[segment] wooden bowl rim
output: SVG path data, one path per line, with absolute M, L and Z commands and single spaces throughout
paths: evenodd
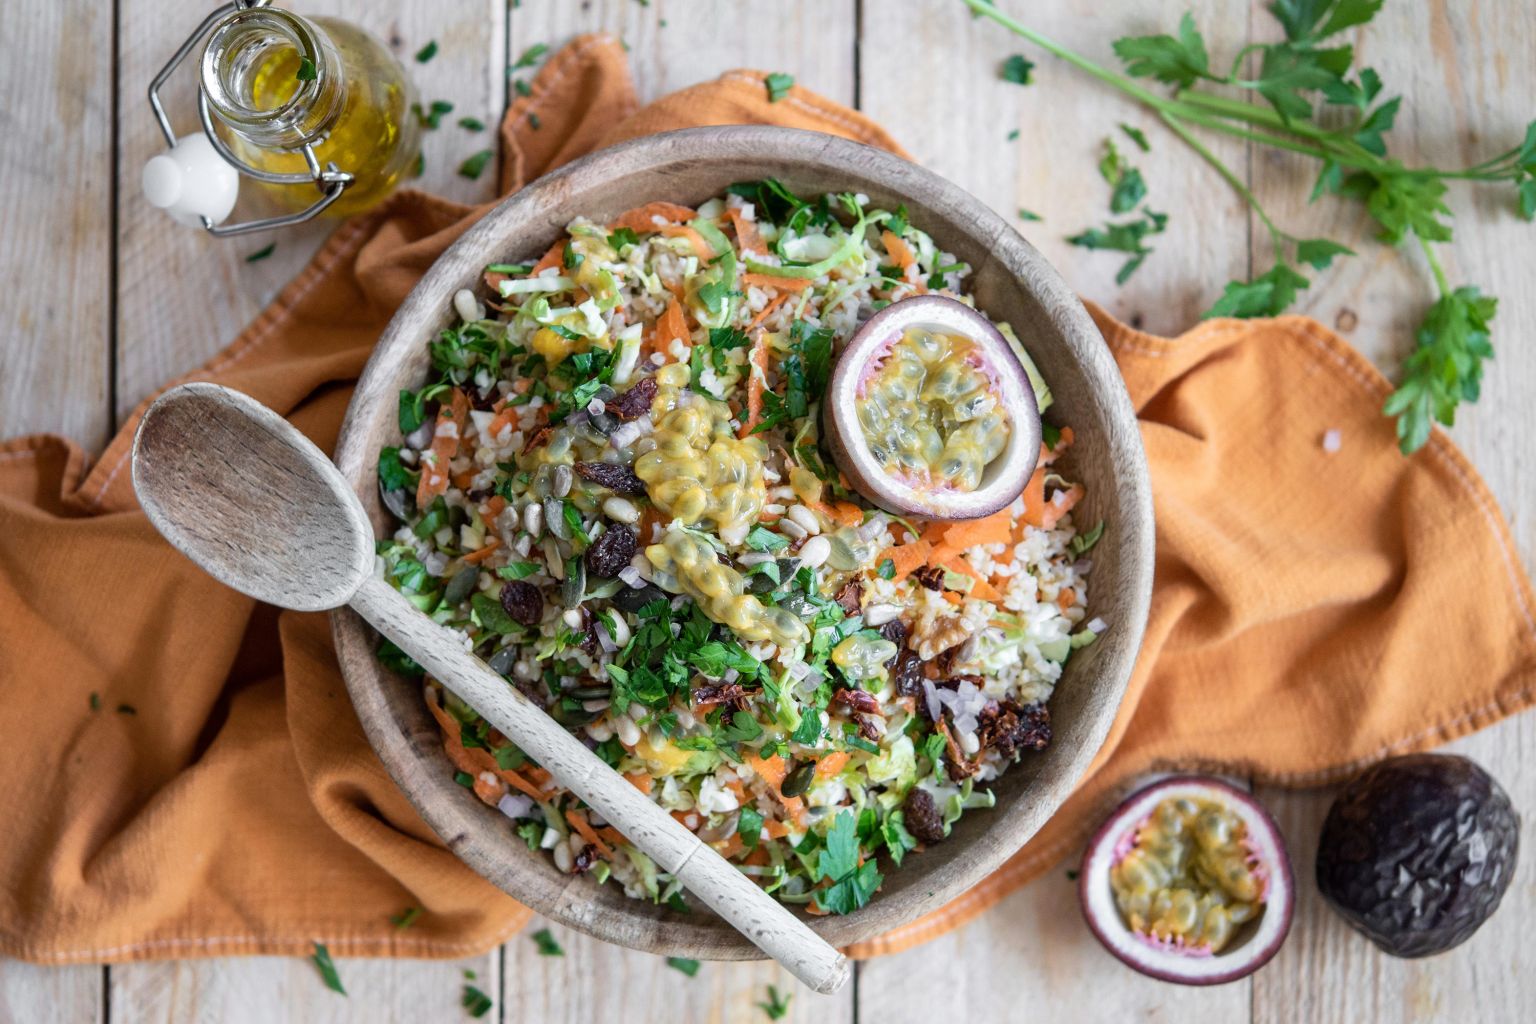
M 555 208 L 629 175 L 681 176 L 719 164 L 793 163 L 810 175 L 864 179 L 919 208 L 945 211 L 954 223 L 922 225 L 936 236 L 965 232 L 1040 306 L 1087 383 L 1087 398 L 1104 424 L 1115 491 L 1104 500 L 1117 527 L 1108 536 L 1120 562 L 1119 604 L 1112 630 L 1091 648 L 1093 673 L 1066 671 L 1095 690 L 1096 713 L 1065 758 L 1029 778 L 1028 799 L 1014 799 L 980 815 L 986 822 L 968 844 L 924 870 L 927 854 L 915 857 L 898 870 L 902 888 L 849 915 L 806 918 L 827 941 L 842 947 L 900 927 L 956 898 L 998 868 L 1038 831 L 1082 777 L 1106 737 L 1127 685 L 1145 625 L 1153 573 L 1153 519 L 1150 485 L 1134 411 L 1112 356 L 1081 302 L 1044 258 L 995 212 L 956 185 L 891 153 L 834 136 L 771 126 L 710 126 L 651 135 L 600 150 L 552 172 L 503 200 L 438 258 L 396 312 L 363 370 L 338 439 L 335 461 L 379 526 L 375 460 L 380 436 L 399 438 L 393 415 L 401 378 L 428 338 L 450 322 L 453 291 L 476 279 L 485 263 L 542 251 L 554 234 L 528 245 L 526 227 L 538 225 L 541 210 Z M 344 608 L 333 613 L 333 631 L 345 683 L 366 733 L 386 769 L 427 823 L 468 866 L 536 912 L 600 939 L 660 954 L 710 959 L 761 959 L 758 949 L 708 912 L 681 914 L 618 895 L 620 904 L 605 907 L 589 878 L 556 875 L 545 854 L 529 852 L 501 815 L 455 783 L 435 723 L 412 730 L 391 711 L 390 674 L 374 656 L 375 638 L 361 618 Z M 635 203 L 658 198 L 654 188 Z

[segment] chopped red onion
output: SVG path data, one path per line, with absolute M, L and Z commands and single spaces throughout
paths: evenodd
M 509 792 L 502 797 L 497 805 L 499 810 L 511 819 L 518 819 L 527 816 L 534 806 L 534 801 L 529 797 L 520 793 Z

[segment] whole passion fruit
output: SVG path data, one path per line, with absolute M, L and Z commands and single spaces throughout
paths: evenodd
M 1410 959 L 1446 951 L 1468 939 L 1496 910 L 1514 872 L 1518 853 L 1519 818 L 1501 786 L 1470 759 L 1453 755 L 1419 754 L 1388 759 L 1355 776 L 1336 797 L 1323 824 L 1316 864 L 1317 883 L 1324 897 L 1349 923 L 1389 954 Z
M 840 355 L 829 382 L 823 412 L 833 458 L 857 492 L 889 512 L 928 519 L 959 520 L 987 517 L 1010 504 L 1023 490 L 1038 460 L 1041 440 L 1040 413 L 1031 378 L 1006 338 L 987 318 L 962 302 L 944 296 L 924 295 L 895 302 L 876 313 L 856 331 Z
M 1193 985 L 1222 984 L 1251 974 L 1275 955 L 1288 933 L 1294 910 L 1294 881 L 1283 839 L 1271 817 L 1252 796 L 1216 778 L 1180 775 L 1155 782 L 1127 798 L 1100 827 L 1085 852 L 1078 879 L 1080 902 L 1091 931 L 1114 956 L 1139 972 L 1161 980 Z

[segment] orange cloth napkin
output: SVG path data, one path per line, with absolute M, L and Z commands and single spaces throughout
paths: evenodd
M 0 446 L 0 802 L 0 953 L 47 963 L 307 951 L 316 939 L 343 955 L 462 956 L 494 945 L 522 925 L 530 914 L 457 861 L 422 824 L 370 751 L 341 684 L 324 615 L 275 612 L 220 586 L 171 550 L 137 510 L 126 465 L 136 414 L 92 468 L 81 450 L 56 437 L 29 437 Z M 1136 332 L 1094 310 L 1141 414 L 1158 510 L 1157 586 L 1145 647 L 1118 721 L 1089 779 L 1047 827 L 1000 871 L 946 908 L 852 951 L 860 956 L 902 949 L 964 922 L 1075 848 L 1114 785 L 1152 766 L 1203 764 L 1295 785 L 1322 782 L 1388 753 L 1433 746 L 1531 703 L 1536 646 L 1532 593 L 1496 505 L 1462 455 L 1439 433 L 1412 459 L 1399 456 L 1379 410 L 1389 385 L 1332 332 L 1309 320 L 1213 321 L 1171 341 Z M 337 230 L 312 263 L 229 348 L 189 378 L 221 381 L 279 409 L 323 447 L 333 444 L 353 382 L 390 314 L 431 261 L 481 213 L 410 191 Z M 504 191 L 602 144 L 661 130 L 710 123 L 773 123 L 824 131 L 901 151 L 863 116 L 798 89 L 771 105 L 759 74 L 738 71 L 638 110 L 618 41 L 583 37 L 552 58 L 504 122 Z M 388 920 L 411 906 L 424 911 L 407 931 Z M 1321 442 L 1334 429 L 1342 446 L 1330 455 Z

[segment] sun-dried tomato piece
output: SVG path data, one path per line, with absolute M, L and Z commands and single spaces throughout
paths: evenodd
M 1051 742 L 1052 732 L 1048 708 L 1038 703 L 1022 706 L 1011 700 L 990 701 L 978 716 L 978 739 L 982 746 L 995 749 L 1005 757 L 1012 758 L 1026 750 L 1043 751 Z
M 921 586 L 933 591 L 941 591 L 943 588 L 944 570 L 936 566 L 924 565 L 912 570 L 911 575 Z

